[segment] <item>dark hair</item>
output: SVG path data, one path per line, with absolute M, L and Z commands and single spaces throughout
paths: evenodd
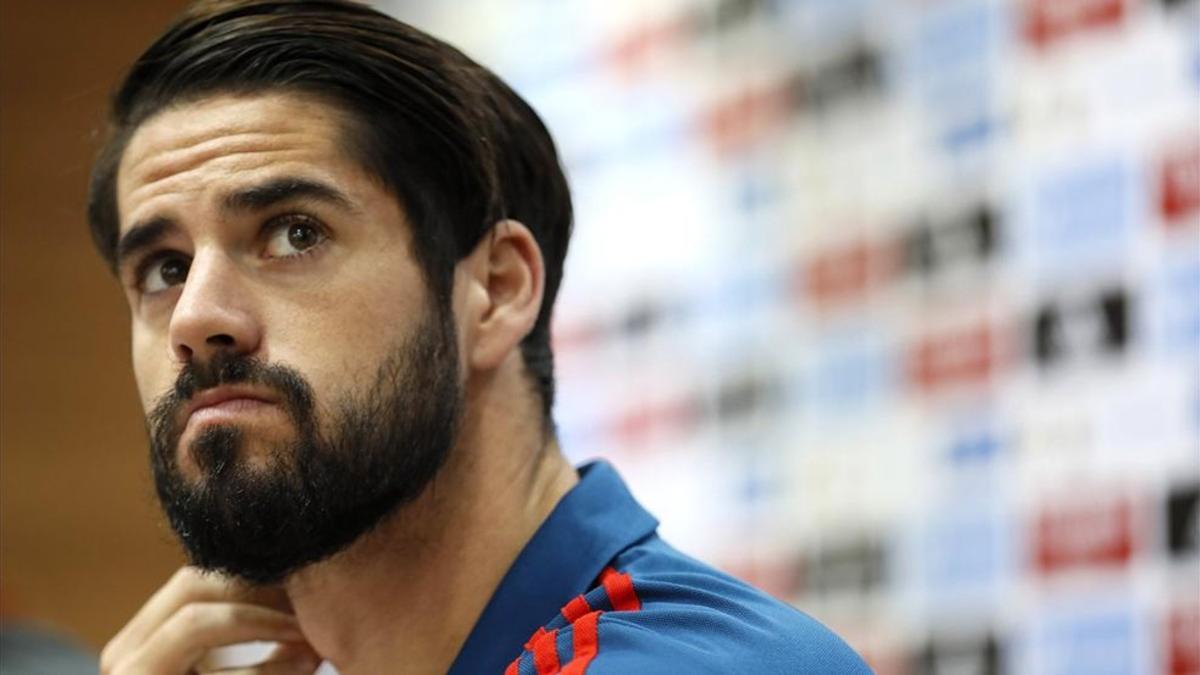
M 435 301 L 449 306 L 454 267 L 498 221 L 511 217 L 531 229 L 545 259 L 545 294 L 536 323 L 520 345 L 524 363 L 541 398 L 548 430 L 554 390 L 549 324 L 572 225 L 572 208 L 568 187 L 551 137 L 536 113 L 498 77 L 451 46 L 372 8 L 345 0 L 205 0 L 193 5 L 135 61 L 113 98 L 109 136 L 94 166 L 88 198 L 88 216 L 94 241 L 110 266 L 114 266 L 119 219 L 115 191 L 119 163 L 128 141 L 140 124 L 166 107 L 214 94 L 290 91 L 312 95 L 342 108 L 351 118 L 346 140 L 357 159 L 398 197 L 413 228 L 413 245 Z

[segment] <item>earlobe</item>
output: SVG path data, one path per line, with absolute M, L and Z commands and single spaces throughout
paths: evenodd
M 474 337 L 469 348 L 469 367 L 480 370 L 493 370 L 518 348 L 519 343 L 532 329 L 540 311 L 544 288 L 544 266 L 540 249 L 533 235 L 525 225 L 515 220 L 504 220 L 495 224 L 490 232 L 484 236 L 470 256 L 472 283 L 480 293 L 476 296 L 483 302 L 477 313 L 472 312 L 470 332 Z

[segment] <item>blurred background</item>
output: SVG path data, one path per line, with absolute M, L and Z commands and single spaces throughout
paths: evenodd
M 813 614 L 842 633 L 882 674 L 1200 674 L 1200 2 L 1191 0 L 473 0 L 450 3 L 392 0 L 377 6 L 454 43 L 504 77 L 541 112 L 558 142 L 572 184 L 578 218 L 556 319 L 560 440 L 573 460 L 605 456 L 617 465 L 674 543 Z M 93 648 L 101 646 L 181 561 L 154 504 L 129 362 L 124 302 L 89 245 L 83 213 L 84 189 L 108 92 L 121 72 L 184 3 L 144 1 L 0 4 L 0 156 L 3 283 L 0 423 L 0 613 L 56 627 Z

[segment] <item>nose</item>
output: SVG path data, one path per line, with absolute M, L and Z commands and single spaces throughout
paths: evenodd
M 262 332 L 244 283 L 235 264 L 219 252 L 198 252 L 191 265 L 180 296 L 174 308 L 169 327 L 170 344 L 173 357 L 183 364 L 194 360 L 207 361 L 219 351 L 228 351 L 241 354 L 252 354 L 260 348 Z

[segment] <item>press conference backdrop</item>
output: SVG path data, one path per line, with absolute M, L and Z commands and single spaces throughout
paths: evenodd
M 883 673 L 1195 673 L 1200 671 L 1200 566 L 1197 511 L 1200 491 L 1200 2 L 1156 0 L 653 0 L 464 0 L 448 3 L 391 0 L 380 6 L 450 39 L 501 73 L 543 113 L 563 150 L 579 213 L 556 325 L 561 437 L 572 459 L 606 456 L 618 464 L 672 541 L 814 614 L 842 632 Z M 107 89 L 184 0 L 0 2 L 2 340 L 0 419 L 0 615 L 46 621 L 98 648 L 181 563 L 149 486 L 121 296 L 90 249 L 81 204 Z
M 1200 672 L 1200 2 L 1121 0 L 840 0 L 474 1 L 450 3 L 381 2 L 493 67 L 541 112 L 558 141 L 573 188 L 578 216 L 554 333 L 560 391 L 556 410 L 563 446 L 572 458 L 606 457 L 616 462 L 674 542 L 819 617 L 839 631 L 882 673 L 1177 674 Z

